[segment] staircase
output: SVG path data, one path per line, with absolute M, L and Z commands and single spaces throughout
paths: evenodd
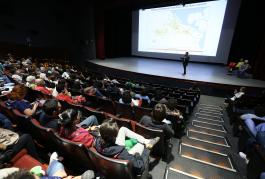
M 224 125 L 224 112 L 222 107 L 208 104 L 199 104 L 191 120 L 186 132 L 186 136 L 181 138 L 179 147 L 178 156 L 174 157 L 176 158 L 168 167 L 165 174 L 165 178 L 171 179 L 176 178 L 186 179 L 187 178 L 194 178 L 199 179 L 203 178 L 212 179 L 230 179 L 242 178 L 238 170 L 235 166 L 233 161 L 230 155 L 232 149 L 228 139 L 227 130 Z

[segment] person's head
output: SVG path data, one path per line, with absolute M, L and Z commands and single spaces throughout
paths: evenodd
M 57 116 L 59 113 L 61 107 L 59 103 L 56 99 L 48 99 L 48 101 L 47 99 L 43 105 L 43 110 L 46 115 L 51 116 Z
M 131 92 L 127 90 L 123 92 L 122 96 L 122 100 L 124 104 L 130 104 L 132 100 L 132 98 L 130 93 Z
M 246 92 L 246 88 L 245 87 L 241 87 L 240 90 L 240 92 Z
M 36 78 L 34 77 L 36 76 L 29 75 L 31 76 L 27 76 L 26 81 L 29 83 L 34 83 Z
M 65 89 L 65 85 L 63 84 L 60 84 L 56 85 L 56 91 L 59 93 L 63 93 Z
M 144 88 L 142 88 L 141 92 L 141 96 L 147 96 L 147 90 L 144 86 Z
M 116 140 L 116 138 L 118 134 L 119 128 L 117 124 L 114 119 L 109 119 L 105 121 L 101 124 L 101 125 L 99 129 L 101 137 L 102 137 L 103 141 L 107 144 L 114 144 Z
M 154 119 L 155 120 L 159 122 L 163 121 L 166 117 L 166 106 L 163 104 L 162 104 L 159 103 L 155 105 L 152 111 L 152 115 Z
M 20 84 L 16 85 L 15 85 L 10 94 L 9 97 L 11 100 L 21 100 L 25 98 L 23 97 L 25 97 L 27 93 L 27 89 L 24 85 Z
M 29 171 L 20 169 L 10 174 L 6 177 L 3 179 L 38 179 L 39 177 L 32 174 L 29 172 Z
M 245 60 L 244 63 L 247 64 L 250 62 L 247 60 Z
M 189 55 L 189 52 L 186 52 L 185 55 Z
M 35 80 L 35 84 L 38 86 L 43 86 L 44 88 L 45 84 L 45 81 L 42 79 L 40 78 Z
M 59 119 L 60 117 L 59 121 L 65 130 L 73 130 L 71 129 L 75 128 L 76 124 L 80 123 L 81 113 L 80 111 L 73 109 L 68 109 L 63 112 L 64 113 L 59 114 Z

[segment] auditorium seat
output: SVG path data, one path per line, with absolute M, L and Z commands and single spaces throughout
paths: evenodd
M 162 157 L 166 157 L 167 156 L 167 152 L 168 146 L 169 145 L 168 141 L 165 141 L 165 139 L 164 135 L 163 130 L 158 129 L 154 129 L 149 127 L 144 126 L 138 123 L 136 123 L 135 128 L 135 132 L 143 136 L 148 139 L 154 138 L 156 137 L 160 137 L 160 139 L 158 143 L 156 144 L 152 150 L 152 154 Z
M 63 156 L 64 158 L 65 163 L 67 163 L 71 165 L 67 166 L 76 171 L 78 171 L 78 173 L 82 173 L 89 169 L 94 169 L 91 161 L 88 155 L 87 156 L 86 147 L 82 144 L 80 144 L 72 142 L 66 139 L 61 138 L 57 133 L 53 133 L 52 131 L 52 135 L 50 139 L 51 140 L 55 143 L 55 148 L 59 155 Z
M 129 129 L 132 129 L 131 122 L 131 120 L 122 118 L 120 118 L 116 116 L 110 114 L 106 114 L 107 119 L 108 118 L 111 118 L 115 120 L 119 128 L 121 127 L 125 127 Z
M 113 114 L 115 114 L 115 111 L 114 102 L 108 99 L 98 97 L 98 107 L 99 107 L 101 111 L 106 112 Z
M 123 104 L 118 102 L 115 102 L 116 115 L 119 117 L 130 119 L 133 119 L 134 117 L 133 111 L 131 105 L 127 104 Z
M 55 149 L 55 145 L 53 140 L 50 140 L 53 135 L 52 133 L 52 129 L 43 127 L 39 123 L 36 119 L 31 119 L 30 121 L 31 129 L 31 133 L 30 133 L 35 141 L 44 148 L 51 152 L 53 152 Z
M 148 108 L 146 108 L 134 106 L 133 108 L 135 116 L 134 114 L 134 120 L 138 122 L 141 120 L 142 116 L 146 115 L 150 116 L 152 111 L 152 109 Z
M 41 166 L 44 171 L 48 170 L 47 169 L 47 165 L 45 165 L 36 160 L 36 159 L 32 157 L 28 154 L 26 149 L 24 149 L 22 150 L 12 158 L 10 162 L 12 168 L 13 167 L 14 167 L 22 169 L 29 170 L 36 166 Z
M 106 178 L 109 179 L 122 179 L 127 178 L 125 179 L 143 178 L 147 178 L 148 172 L 148 165 L 146 168 L 144 173 L 140 176 L 134 176 L 132 169 L 132 164 L 127 160 L 114 159 L 112 158 L 106 157 L 98 153 L 95 148 L 89 148 L 87 151 L 93 163 L 96 168 L 97 172 L 98 172 Z
M 265 148 L 259 145 L 255 145 L 252 149 L 250 158 L 249 162 L 247 166 L 247 178 L 260 178 L 260 174 L 263 172 L 265 172 Z

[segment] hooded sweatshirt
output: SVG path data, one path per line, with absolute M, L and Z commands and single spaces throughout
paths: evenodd
M 137 175 L 142 174 L 145 169 L 146 164 L 148 161 L 149 156 L 149 152 L 146 148 L 144 151 L 141 155 L 137 153 L 134 155 L 129 154 L 127 150 L 126 150 L 124 146 L 120 146 L 115 144 L 104 144 L 103 140 L 99 137 L 98 137 L 95 142 L 95 146 L 94 146 L 97 151 L 98 152 L 103 155 L 107 157 L 112 158 L 126 160 L 130 161 L 132 163 L 133 169 L 134 174 Z

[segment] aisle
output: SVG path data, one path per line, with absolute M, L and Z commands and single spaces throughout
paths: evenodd
M 240 168 L 236 166 L 236 162 L 232 156 L 237 153 L 232 147 L 229 139 L 233 140 L 229 133 L 228 129 L 225 126 L 225 111 L 221 105 L 217 105 L 206 100 L 202 103 L 199 103 L 190 118 L 190 122 L 187 128 L 185 136 L 181 138 L 179 146 L 178 153 L 174 160 L 169 165 L 165 175 L 168 179 L 173 178 L 195 178 L 199 179 L 203 178 L 212 179 L 221 178 L 230 179 L 239 178 L 244 178 L 241 173 L 239 169 Z

